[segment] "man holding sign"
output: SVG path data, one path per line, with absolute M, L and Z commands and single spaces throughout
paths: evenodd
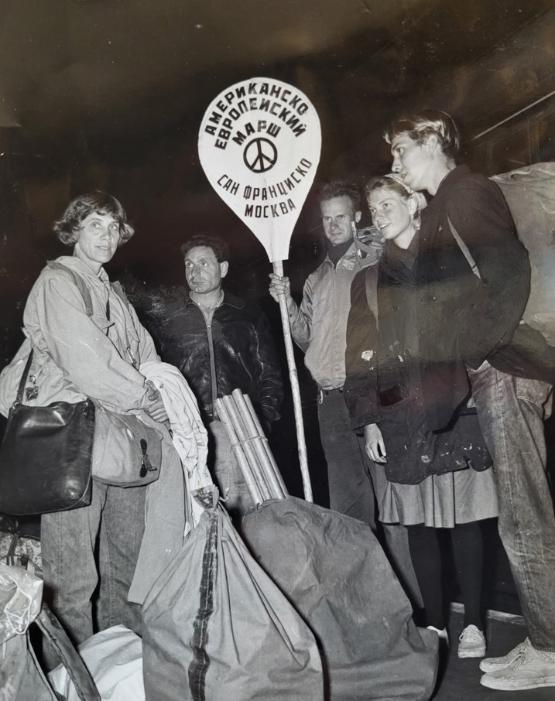
M 225 89 L 210 103 L 200 124 L 198 145 L 200 162 L 212 187 L 263 245 L 277 275 L 283 275 L 283 261 L 288 258 L 290 237 L 314 178 L 320 157 L 321 135 L 319 116 L 309 98 L 297 87 L 272 78 L 259 76 L 244 80 Z M 308 466 L 300 394 L 285 298 L 279 300 L 285 348 L 293 401 L 300 467 L 305 499 L 313 501 Z
M 305 351 L 305 363 L 318 386 L 318 415 L 321 439 L 327 463 L 330 503 L 332 509 L 363 521 L 374 527 L 374 494 L 369 475 L 363 442 L 357 438 L 351 427 L 349 414 L 344 400 L 346 327 L 350 304 L 350 289 L 352 280 L 361 269 L 377 262 L 377 252 L 363 259 L 358 256 L 354 238 L 357 222 L 361 219 L 360 198 L 357 189 L 343 182 L 332 182 L 322 188 L 319 198 L 323 229 L 328 245 L 326 258 L 305 282 L 301 304 L 297 305 L 291 295 L 289 279 L 271 274 L 270 294 L 277 301 L 280 293 L 285 294 L 292 336 L 299 347 Z

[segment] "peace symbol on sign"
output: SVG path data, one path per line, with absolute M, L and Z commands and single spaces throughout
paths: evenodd
M 245 164 L 252 172 L 261 173 L 268 171 L 274 166 L 277 160 L 277 150 L 273 143 L 267 139 L 262 137 L 258 137 L 251 140 L 247 145 L 243 153 L 243 159 Z

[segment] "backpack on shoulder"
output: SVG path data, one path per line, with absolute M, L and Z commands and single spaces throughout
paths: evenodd
M 521 377 L 540 380 L 555 384 L 555 276 L 553 272 L 555 268 L 555 163 L 537 163 L 491 177 L 499 186 L 505 197 L 514 220 L 518 236 L 528 251 L 531 265 L 531 293 L 520 324 L 516 329 L 509 344 L 497 350 L 489 360 L 499 370 Z M 478 266 L 453 224 L 449 221 L 450 230 L 473 273 L 481 279 Z

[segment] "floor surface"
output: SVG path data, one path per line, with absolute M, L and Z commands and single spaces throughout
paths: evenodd
M 452 612 L 449 630 L 452 644 L 447 657 L 440 666 L 440 674 L 433 701 L 555 701 L 555 687 L 548 687 L 534 690 L 505 692 L 488 689 L 479 684 L 481 674 L 478 659 L 458 659 L 456 651 L 456 643 L 463 626 L 462 613 Z M 489 618 L 486 634 L 488 645 L 488 656 L 503 656 L 526 636 L 526 629 L 522 623 L 497 620 Z

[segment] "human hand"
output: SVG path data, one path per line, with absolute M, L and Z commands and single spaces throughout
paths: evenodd
M 270 281 L 269 293 L 276 302 L 279 302 L 279 295 L 284 294 L 286 301 L 292 300 L 290 292 L 290 282 L 288 277 L 276 275 L 275 273 L 269 273 Z
M 160 396 L 158 401 L 153 403 L 147 408 L 145 410 L 151 417 L 154 420 L 160 423 L 169 423 L 169 418 L 162 400 Z
M 151 383 L 147 381 L 147 390 L 143 399 L 141 408 L 155 421 L 162 423 L 169 423 L 169 419 L 159 390 Z
M 365 450 L 367 454 L 374 462 L 383 464 L 387 462 L 387 455 L 381 431 L 377 425 L 378 424 L 370 424 L 364 427 Z

